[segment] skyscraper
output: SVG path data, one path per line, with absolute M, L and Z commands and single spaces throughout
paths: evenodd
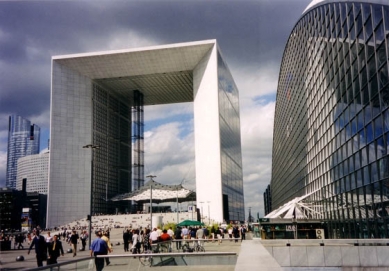
M 37 192 L 41 194 L 47 194 L 48 186 L 48 172 L 49 156 L 49 152 L 47 148 L 38 154 L 32 155 L 28 155 L 19 159 L 18 161 L 16 189 L 19 190 L 23 190 L 23 184 L 25 180 L 26 192 Z
M 22 116 L 11 115 L 9 118 L 9 127 L 8 138 L 7 159 L 6 184 L 7 188 L 8 187 L 16 189 L 17 167 L 18 159 L 25 156 L 39 153 L 40 143 L 40 127 L 34 124 L 32 126 L 30 121 L 21 117 Z
M 328 227 L 328 233 L 331 238 L 389 238 L 389 74 L 388 70 L 389 44 L 389 1 L 372 0 L 368 1 L 325 0 L 319 1 L 315 0 L 305 10 L 293 29 L 285 48 L 280 71 L 275 112 L 271 193 L 271 205 L 273 210 L 298 197 L 307 196 L 306 200 L 314 204 L 316 218 L 323 219 Z

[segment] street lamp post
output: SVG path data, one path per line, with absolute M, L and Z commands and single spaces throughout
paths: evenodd
M 151 232 L 153 230 L 152 225 L 152 184 L 153 178 L 158 177 L 153 175 L 149 175 L 145 177 L 150 178 L 150 228 Z
M 210 226 L 210 201 L 207 201 L 208 205 L 208 223 Z
M 203 222 L 203 203 L 205 202 L 200 201 L 202 202 L 198 202 L 201 204 L 201 214 L 200 219 L 201 217 L 201 222 Z
M 91 185 L 90 194 L 90 204 L 89 221 L 89 248 L 91 245 L 91 236 L 92 230 L 91 232 L 92 227 L 92 223 L 93 205 L 93 150 L 100 148 L 100 146 L 98 145 L 89 144 L 84 146 L 81 148 L 90 149 L 92 150 L 91 157 L 91 174 L 90 187 Z
M 176 207 L 177 211 L 177 223 L 179 223 L 179 213 L 178 209 L 179 207 L 178 203 L 179 205 L 178 196 L 178 189 L 183 187 L 182 186 L 182 185 L 185 180 L 186 179 L 183 179 L 180 184 L 180 187 L 177 188 L 176 193 L 177 199 L 176 197 L 176 201 L 177 209 Z
M 179 219 L 178 204 L 178 189 L 177 187 L 176 196 L 176 205 L 177 219 L 177 225 L 179 223 Z

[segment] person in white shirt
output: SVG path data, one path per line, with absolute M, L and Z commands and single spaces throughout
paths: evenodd
M 156 230 L 158 234 L 158 236 L 161 236 L 162 235 L 162 231 L 159 226 L 158 228 L 157 226 L 157 230 Z
M 173 238 L 174 233 L 171 227 L 169 227 L 168 231 L 167 229 L 167 234 L 169 234 L 171 238 Z
M 228 234 L 230 239 L 232 239 L 233 229 L 231 226 L 228 230 Z M 232 240 L 229 241 L 232 242 Z
M 152 232 L 150 234 L 150 240 L 151 244 L 154 243 L 158 242 L 159 234 L 158 236 L 157 228 L 154 228 Z
M 203 239 L 204 237 L 204 231 L 200 226 L 196 232 L 196 239 Z M 198 244 L 202 246 L 203 245 L 203 241 L 198 240 Z
M 47 233 L 46 239 L 45 237 L 46 241 L 46 243 L 51 243 L 53 240 L 53 236 L 52 238 L 51 234 L 49 230 Z

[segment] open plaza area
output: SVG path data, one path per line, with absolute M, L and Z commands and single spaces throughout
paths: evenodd
M 159 266 L 158 269 L 163 270 L 172 270 L 173 267 L 177 270 L 234 270 L 236 261 L 242 244 L 240 240 L 236 242 L 224 238 L 220 245 L 217 241 L 206 242 L 204 246 L 206 253 L 226 253 L 228 252 L 237 254 L 233 256 L 202 256 L 197 257 L 191 255 L 196 254 L 200 255 L 201 252 L 186 253 L 191 256 L 185 257 L 178 257 L 177 262 L 178 266 Z M 124 252 L 123 239 L 123 229 L 117 228 L 111 230 L 111 236 L 110 240 L 113 245 L 113 252 L 109 254 L 111 264 L 103 269 L 105 270 L 140 270 L 149 269 L 150 267 L 142 265 L 138 258 L 130 252 Z M 11 270 L 21 270 L 25 269 L 36 268 L 37 266 L 34 249 L 28 256 L 28 246 L 25 241 L 24 249 L 18 250 L 1 251 L 0 258 L 0 271 Z M 72 247 L 61 239 L 65 251 L 65 255 L 58 258 L 58 263 L 83 259 L 87 260 L 63 267 L 60 270 L 88 270 L 89 258 L 89 251 L 77 251 L 77 256 L 73 258 L 73 253 L 66 253 Z M 172 244 L 172 255 L 182 253 L 182 250 L 177 250 L 174 241 Z M 21 255 L 24 256 L 25 261 L 16 261 L 16 258 Z M 194 241 L 189 241 L 190 247 Z M 124 255 L 127 257 L 121 257 L 118 255 Z M 44 231 L 42 235 L 47 235 Z M 184 261 L 188 264 L 186 267 Z M 194 265 L 190 264 L 196 261 Z

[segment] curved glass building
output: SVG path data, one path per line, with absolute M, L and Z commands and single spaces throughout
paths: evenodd
M 389 238 L 389 232 L 389 83 L 388 63 L 389 51 L 389 1 L 378 0 L 360 1 L 325 0 L 312 2 L 304 12 L 290 34 L 284 53 L 280 71 L 275 112 L 271 190 L 271 209 L 274 210 L 292 199 L 306 195 L 311 195 L 306 199 L 312 203 L 317 213 L 315 218 L 322 219 L 326 222 L 329 238 Z

